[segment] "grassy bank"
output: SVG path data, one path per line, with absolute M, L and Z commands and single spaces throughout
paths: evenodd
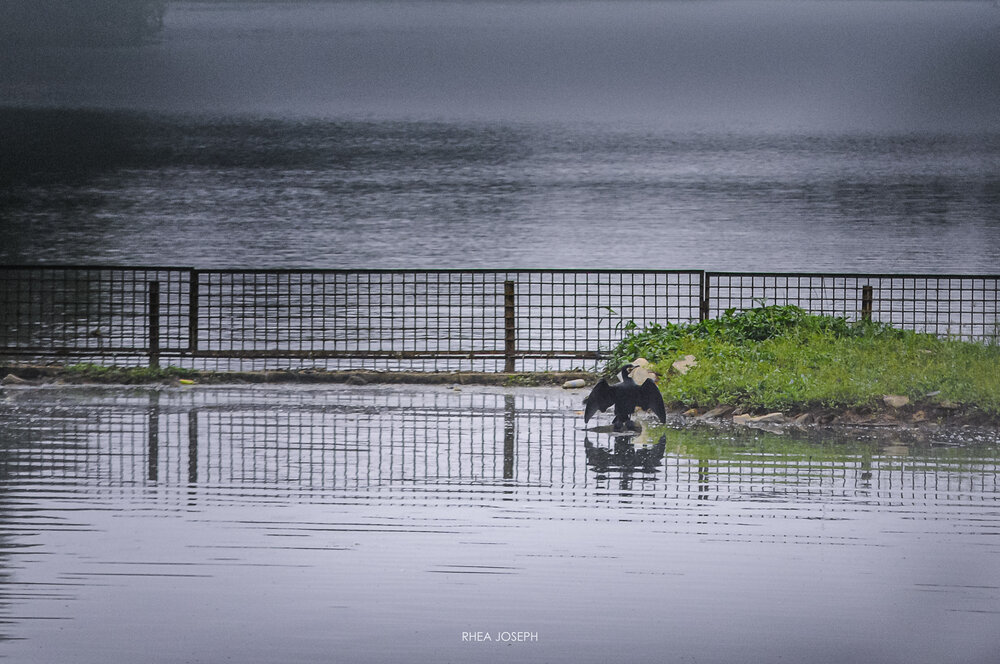
M 264 383 L 333 384 L 344 383 L 354 385 L 377 384 L 473 384 L 512 387 L 533 387 L 558 386 L 572 379 L 593 380 L 593 373 L 583 371 L 495 373 L 467 372 L 438 372 L 370 371 L 362 370 L 328 371 L 320 369 L 241 371 L 214 371 L 187 369 L 171 366 L 157 368 L 108 366 L 83 363 L 63 366 L 0 366 L 0 377 L 11 375 L 16 377 L 15 381 L 30 384 L 57 383 L 78 384 L 106 384 L 123 385 L 188 383 L 204 385 L 215 384 L 253 384 Z
M 1000 346 L 945 340 L 869 322 L 851 323 L 842 318 L 810 315 L 794 306 L 769 306 L 738 313 L 728 312 L 720 318 L 689 325 L 655 325 L 633 332 L 615 349 L 607 366 L 609 373 L 635 357 L 646 357 L 661 378 L 659 385 L 666 401 L 674 407 L 704 408 L 728 404 L 750 411 L 805 411 L 819 409 L 879 409 L 885 395 L 903 395 L 915 403 L 978 411 L 992 418 L 1000 417 Z M 694 355 L 698 364 L 684 375 L 671 371 L 671 363 L 687 355 Z

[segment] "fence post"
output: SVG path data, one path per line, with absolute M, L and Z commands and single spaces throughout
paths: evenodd
M 515 372 L 516 334 L 515 301 L 515 282 L 507 279 L 504 283 L 504 355 L 505 359 L 504 372 Z
M 189 314 L 189 330 L 188 328 L 189 339 L 188 350 L 192 355 L 197 353 L 198 349 L 199 321 L 199 275 L 197 270 L 191 270 L 190 274 L 189 295 L 189 302 L 188 306 Z
M 872 318 L 873 304 L 873 289 L 871 285 L 865 285 L 862 287 L 861 308 L 861 318 L 863 321 L 870 322 Z
M 699 322 L 707 320 L 709 317 L 710 308 L 709 295 L 709 277 L 703 270 L 700 274 L 701 280 L 699 291 Z
M 159 312 L 160 296 L 159 281 L 149 281 L 148 286 L 149 310 L 149 319 L 148 323 L 149 331 L 149 366 L 152 368 L 159 368 L 160 343 L 160 327 Z

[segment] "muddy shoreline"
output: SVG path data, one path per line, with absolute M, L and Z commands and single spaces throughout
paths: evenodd
M 459 372 L 407 372 L 296 370 L 221 372 L 185 370 L 176 375 L 145 379 L 142 374 L 127 370 L 93 374 L 58 366 L 0 366 L 0 388 L 51 385 L 260 385 L 313 385 L 330 384 L 353 385 L 474 385 L 513 388 L 560 387 L 569 381 L 584 380 L 586 387 L 574 389 L 583 399 L 590 385 L 598 379 L 595 373 L 583 371 L 496 373 Z M 968 429 L 993 437 L 1000 437 L 1000 417 L 984 412 L 973 405 L 944 402 L 928 398 L 896 407 L 881 403 L 874 407 L 847 409 L 821 408 L 803 408 L 771 413 L 745 410 L 738 405 L 724 405 L 707 408 L 692 408 L 679 404 L 667 404 L 669 423 L 674 426 L 706 426 L 732 428 L 736 430 L 757 429 L 770 432 L 808 435 L 831 430 L 854 430 L 874 438 L 926 440 L 944 431 L 952 433 Z
M 864 439 L 885 444 L 925 444 L 955 446 L 973 442 L 1000 443 L 1000 419 L 973 408 L 962 406 L 955 408 L 936 408 L 928 404 L 917 404 L 904 409 L 882 408 L 841 410 L 825 408 L 805 409 L 783 413 L 744 413 L 740 408 L 725 406 L 709 409 L 668 409 L 670 425 L 684 428 L 705 427 L 728 430 L 735 434 L 757 431 L 812 440 L 824 440 L 848 436 L 853 439 Z
M 178 384 L 180 379 L 187 379 L 202 385 L 291 383 L 296 384 L 347 384 L 356 385 L 379 384 L 468 384 L 523 387 L 560 386 L 571 380 L 581 379 L 589 382 L 596 381 L 595 374 L 585 371 L 496 373 L 474 372 L 415 372 L 358 370 L 330 371 L 313 369 L 293 370 L 223 371 L 178 370 L 175 375 L 166 375 L 151 380 L 145 378 L 141 370 L 128 369 L 110 370 L 105 373 L 73 370 L 64 367 L 0 365 L 0 378 L 12 375 L 30 384 L 54 383 L 73 384 Z

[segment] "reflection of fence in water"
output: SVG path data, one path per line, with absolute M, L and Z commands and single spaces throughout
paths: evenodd
M 586 461 L 585 441 L 610 447 L 607 435 L 584 432 L 570 402 L 545 396 L 483 392 L 346 390 L 268 391 L 218 389 L 192 392 L 129 392 L 79 404 L 20 405 L 2 417 L 3 475 L 7 480 L 55 479 L 99 487 L 129 486 L 265 488 L 372 492 L 388 487 L 452 488 L 494 484 L 528 487 L 639 492 L 655 502 L 861 498 L 883 504 L 896 500 L 936 502 L 996 496 L 1000 486 L 1000 459 L 956 450 L 904 457 L 874 449 L 829 457 L 779 451 L 706 454 L 684 452 L 692 432 L 668 432 L 665 458 L 653 468 L 597 468 Z
M 3 463 L 8 476 L 95 480 L 115 484 L 296 486 L 311 489 L 373 489 L 388 484 L 414 482 L 468 483 L 512 480 L 522 484 L 578 483 L 577 465 L 561 463 L 577 448 L 575 415 L 552 411 L 544 399 L 524 395 L 444 392 L 411 394 L 393 391 L 318 391 L 232 392 L 223 389 L 204 392 L 118 396 L 83 406 L 59 404 L 38 409 L 26 419 L 10 417 L 4 426 L 9 447 Z
M 908 451 L 892 451 L 881 453 L 845 456 L 841 458 L 820 460 L 795 454 L 748 454 L 744 458 L 718 459 L 667 456 L 666 484 L 667 493 L 674 486 L 678 497 L 696 496 L 702 500 L 777 499 L 791 495 L 799 499 L 811 496 L 872 499 L 873 504 L 906 498 L 909 502 L 923 497 L 931 501 L 969 499 L 974 495 L 986 496 L 991 501 L 1000 490 L 1000 458 L 963 455 L 908 456 Z

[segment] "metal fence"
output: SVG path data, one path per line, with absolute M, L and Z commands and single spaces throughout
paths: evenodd
M 715 317 L 727 309 L 745 310 L 761 304 L 793 304 L 811 313 L 840 316 L 853 320 L 864 317 L 903 329 L 970 341 L 995 341 L 999 334 L 1000 276 L 969 275 L 834 274 L 726 273 L 709 271 L 705 276 L 706 292 L 702 317 Z
M 430 371 L 521 371 L 595 368 L 633 323 L 640 328 L 654 322 L 687 323 L 765 304 L 795 304 L 810 312 L 882 321 L 898 327 L 967 340 L 997 340 L 1000 276 L 733 273 L 694 271 L 540 270 L 204 270 L 170 267 L 0 266 L 0 359 L 18 362 L 91 362 L 116 365 L 165 364 L 197 369 L 234 370 L 319 368 Z

